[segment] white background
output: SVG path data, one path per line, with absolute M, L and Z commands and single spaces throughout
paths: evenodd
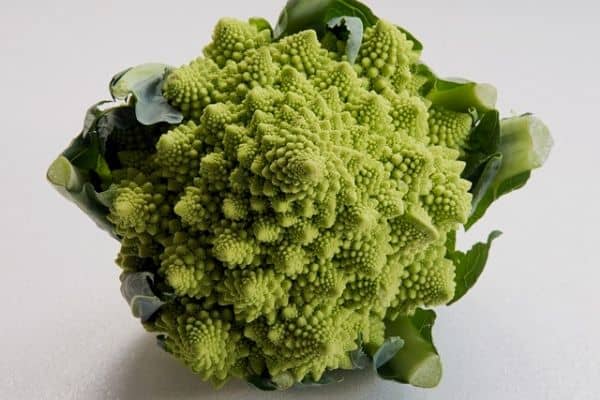
M 600 195 L 599 140 L 600 100 L 600 61 L 597 44 L 599 7 L 585 1 L 500 1 L 490 5 L 481 1 L 369 1 L 376 13 L 411 30 L 425 45 L 424 59 L 442 76 L 461 76 L 496 84 L 500 94 L 499 105 L 505 113 L 533 111 L 550 126 L 557 144 L 545 168 L 535 173 L 527 188 L 495 204 L 482 223 L 464 238 L 463 245 L 481 239 L 493 228 L 506 232 L 496 243 L 489 264 L 478 285 L 457 305 L 439 309 L 434 335 L 446 369 L 440 387 L 425 391 L 376 380 L 370 373 L 351 374 L 343 384 L 326 388 L 264 394 L 235 381 L 216 393 L 154 345 L 154 340 L 131 315 L 119 292 L 118 269 L 112 262 L 119 246 L 44 182 L 45 168 L 80 129 L 86 107 L 108 96 L 107 84 L 113 73 L 133 65 L 157 60 L 179 66 L 199 54 L 219 16 L 264 16 L 274 22 L 283 1 L 203 1 L 1 1 L 0 24 L 0 206 L 0 280 L 0 399 L 393 399 L 496 400 L 517 399 L 600 399 L 600 265 L 599 258 Z

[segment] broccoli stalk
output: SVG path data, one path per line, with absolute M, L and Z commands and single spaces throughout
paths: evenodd
M 442 367 L 441 360 L 431 338 L 431 330 L 435 317 L 434 311 L 418 309 L 413 316 L 401 316 L 386 324 L 385 337 L 400 337 L 404 342 L 403 347 L 385 364 L 378 369 L 379 374 L 384 378 L 424 388 L 431 388 L 436 386 L 442 378 Z
M 530 114 L 526 114 L 521 116 L 505 119 L 501 121 L 499 150 L 503 155 L 502 164 L 491 186 L 497 188 L 505 181 L 511 178 L 527 173 L 533 169 L 541 167 L 547 158 L 553 145 L 553 140 L 546 125 L 539 119 Z
M 470 82 L 438 81 L 435 87 L 426 97 L 435 104 L 457 112 L 465 112 L 471 108 L 473 108 L 480 112 L 494 110 L 497 98 L 497 90 L 493 85 Z

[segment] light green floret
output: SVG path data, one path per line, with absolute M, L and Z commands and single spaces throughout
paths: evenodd
M 201 231 L 209 229 L 217 211 L 217 204 L 213 201 L 211 196 L 204 189 L 192 186 L 188 186 L 183 195 L 174 207 L 174 213 L 178 216 L 185 226 L 188 226 Z
M 460 173 L 464 167 L 464 163 L 456 160 L 458 151 L 447 148 L 432 148 L 433 152 L 439 155 L 435 160 L 436 167 L 434 173 L 430 176 L 431 184 L 431 189 L 421 197 L 424 207 L 431 217 L 434 225 L 443 228 L 457 229 L 458 224 L 464 224 L 467 220 L 470 210 L 471 194 L 467 191 L 471 188 L 471 183 L 460 178 Z
M 211 59 L 221 67 L 224 67 L 227 61 L 240 62 L 244 60 L 247 52 L 267 44 L 271 42 L 270 32 L 266 30 L 259 31 L 254 25 L 231 18 L 223 18 L 217 24 L 214 30 L 213 37 L 213 42 L 205 48 L 204 53 L 206 57 Z
M 391 103 L 392 107 L 391 116 L 395 127 L 397 131 L 402 131 L 420 141 L 425 143 L 429 142 L 427 137 L 429 130 L 428 122 L 429 118 L 428 108 L 423 99 L 417 96 L 411 96 L 406 92 L 402 92 L 398 95 L 392 92 L 390 93 L 386 92 L 386 95 Z
M 269 243 L 276 242 L 281 236 L 283 229 L 273 218 L 261 218 L 256 220 L 255 220 L 252 227 L 252 231 L 257 241 L 265 243 Z
M 212 255 L 229 268 L 240 267 L 245 267 L 252 264 L 259 252 L 259 248 L 249 236 L 246 232 L 235 232 L 227 230 L 219 235 L 213 240 Z
M 281 130 L 278 136 L 265 136 L 261 142 L 265 155 L 264 166 L 260 172 L 261 176 L 285 193 L 296 193 L 306 191 L 320 182 L 324 177 L 325 164 L 316 143 L 310 141 L 305 135 L 310 135 L 306 131 L 295 128 L 289 130 Z
M 311 30 L 307 30 L 294 35 L 288 36 L 275 43 L 271 48 L 273 56 L 273 60 L 280 65 L 288 65 L 299 72 L 303 73 L 308 76 L 315 75 L 329 60 L 327 50 L 321 47 L 315 31 Z
M 322 69 L 318 71 L 317 75 L 312 78 L 314 87 L 321 91 L 331 88 L 336 88 L 340 101 L 346 101 L 353 98 L 359 94 L 363 88 L 366 88 L 366 81 L 358 78 L 355 70 L 348 62 L 343 62 L 339 63 L 330 63 L 330 67 L 327 69 Z
M 344 291 L 340 300 L 341 305 L 350 309 L 353 309 L 359 312 L 363 309 L 370 309 L 373 303 L 375 303 L 379 292 L 379 283 L 377 278 L 372 278 L 365 276 L 352 274 L 349 278 Z
M 430 150 L 427 146 L 406 135 L 398 134 L 395 142 L 391 142 L 392 154 L 387 158 L 393 167 L 390 173 L 391 180 L 402 182 L 409 187 L 408 197 L 413 200 L 421 194 L 429 191 L 431 187 L 430 177 L 434 169 L 434 160 Z
M 156 187 L 141 174 L 137 176 L 135 181 L 121 181 L 118 186 L 114 187 L 113 199 L 108 218 L 115 226 L 115 231 L 120 235 L 126 237 L 135 236 L 143 234 L 154 235 L 158 234 L 161 229 L 161 224 L 168 218 L 169 208 L 165 201 L 165 188 L 159 185 Z
M 184 116 L 198 121 L 204 108 L 208 105 L 221 101 L 225 101 L 227 97 L 228 83 L 222 78 L 222 74 L 218 66 L 213 60 L 200 58 L 193 61 L 187 66 L 179 68 L 168 75 L 163 85 L 163 95 L 171 104 L 182 112 Z
M 229 183 L 230 172 L 231 168 L 231 162 L 227 159 L 222 151 L 215 151 L 202 157 L 200 161 L 200 168 L 198 172 L 199 175 L 206 184 L 207 190 L 214 192 L 220 192 L 226 189 Z
M 156 152 L 154 156 L 154 162 L 158 165 L 158 170 L 162 176 L 169 179 L 169 184 L 172 186 L 182 185 L 191 180 L 197 173 L 199 164 L 198 158 L 202 143 L 199 138 L 199 128 L 193 121 L 186 124 L 177 126 L 160 137 L 156 145 Z
M 370 131 L 375 132 L 381 135 L 393 130 L 392 127 L 392 119 L 390 115 L 390 103 L 384 98 L 374 93 L 370 93 L 362 96 L 358 101 L 358 105 L 353 109 L 352 105 L 348 107 L 353 115 L 361 126 L 367 127 Z
M 244 198 L 228 197 L 223 200 L 222 207 L 222 211 L 225 218 L 232 220 L 237 221 L 245 219 L 248 214 L 248 205 Z
M 411 79 L 410 66 L 416 60 L 417 54 L 412 51 L 413 43 L 407 39 L 405 34 L 392 24 L 379 20 L 374 26 L 366 29 L 364 33 L 363 42 L 361 46 L 357 60 L 357 68 L 361 75 L 369 79 L 371 88 L 380 91 L 394 83 L 399 86 Z M 399 91 L 401 87 L 394 87 Z
M 159 273 L 164 277 L 166 282 L 175 292 L 176 296 L 187 296 L 197 298 L 202 298 L 208 296 L 212 291 L 215 281 L 219 280 L 220 276 L 215 260 L 210 257 L 199 240 L 190 237 L 182 232 L 178 232 L 170 243 L 166 245 L 164 251 L 160 256 L 160 266 Z
M 444 304 L 451 300 L 454 295 L 455 285 L 455 271 L 453 263 L 445 258 L 446 253 L 445 236 L 419 253 L 411 264 L 404 268 L 400 281 L 400 287 L 397 295 L 387 313 L 387 319 L 394 320 L 397 315 L 410 314 L 419 307 L 429 307 Z
M 293 277 L 302 272 L 306 265 L 310 259 L 305 251 L 301 246 L 284 241 L 271 248 L 268 258 L 269 263 L 274 265 L 275 270 L 288 276 Z
M 240 81 L 236 87 L 236 94 L 243 99 L 247 92 L 254 87 L 268 87 L 272 85 L 275 80 L 277 72 L 277 68 L 273 61 L 270 53 L 267 48 L 260 48 L 260 49 L 249 52 L 247 57 L 235 66 L 232 65 L 230 68 L 236 68 L 235 75 L 241 77 Z
M 352 237 L 347 233 L 348 239 L 344 240 L 342 244 L 339 252 L 336 256 L 336 260 L 339 261 L 340 265 L 354 272 L 370 276 L 375 276 L 380 273 L 387 260 L 387 255 L 391 254 L 392 249 L 389 243 L 390 234 L 387 224 L 383 225 L 379 225 L 374 229 L 363 234 L 356 234 Z
M 431 218 L 421 206 L 411 204 L 405 214 L 397 218 L 390 219 L 388 222 L 392 233 L 390 243 L 393 249 L 394 254 L 399 254 L 405 260 L 410 260 L 414 255 L 423 250 L 432 242 L 440 237 L 438 231 L 433 225 Z
M 224 278 L 217 287 L 219 304 L 224 305 L 232 305 L 238 321 L 250 322 L 262 316 L 272 323 L 276 318 L 276 311 L 288 304 L 288 294 L 291 284 L 282 274 L 277 274 L 272 270 L 259 269 L 255 270 L 232 270 L 226 272 Z
M 303 274 L 297 276 L 291 289 L 290 296 L 294 304 L 308 304 L 314 306 L 321 304 L 335 305 L 342 294 L 348 279 L 348 275 L 339 269 L 337 263 L 330 260 L 322 260 L 307 266 Z
M 469 114 L 456 112 L 441 108 L 442 107 L 432 106 L 429 111 L 429 136 L 431 145 L 440 145 L 459 150 L 463 148 L 467 140 L 473 124 L 473 119 Z
M 374 197 L 377 202 L 376 208 L 379 214 L 386 219 L 389 219 L 401 216 L 405 213 L 405 204 L 403 199 L 409 189 L 404 183 L 387 180 L 381 184 L 379 189 Z
M 274 377 L 284 374 L 290 374 L 294 381 L 299 381 L 308 375 L 318 382 L 326 369 L 351 368 L 351 362 L 348 352 L 357 348 L 355 332 L 354 327 L 364 318 L 344 308 L 321 307 L 315 308 L 308 306 L 300 308 L 293 306 L 289 306 L 282 309 L 280 319 L 272 325 L 268 325 L 260 321 L 246 326 L 244 334 L 247 338 L 256 342 L 265 355 L 268 369 Z
M 211 104 L 205 108 L 200 118 L 200 123 L 203 128 L 200 134 L 203 141 L 210 146 L 214 146 L 222 143 L 225 133 L 225 127 L 237 121 L 241 118 L 241 110 L 229 104 L 218 103 L 216 104 Z M 231 135 L 235 132 L 232 128 Z
M 230 317 L 226 313 L 208 312 L 188 303 L 184 311 L 175 307 L 163 310 L 155 321 L 147 326 L 150 330 L 165 333 L 163 344 L 164 349 L 182 361 L 204 380 L 209 380 L 217 387 L 222 386 L 229 377 L 238 375 L 236 364 L 239 360 L 248 356 L 248 349 L 243 342 L 241 333 L 232 326 Z

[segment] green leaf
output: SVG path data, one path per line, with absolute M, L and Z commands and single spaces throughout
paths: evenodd
M 400 30 L 400 31 L 406 35 L 407 39 L 408 39 L 413 42 L 413 50 L 420 52 L 422 51 L 424 47 L 422 43 L 411 33 L 403 28 L 399 26 L 396 27 Z
M 101 101 L 90 107 L 86 112 L 82 131 L 53 163 L 47 171 L 47 179 L 61 194 L 74 203 L 94 220 L 99 227 L 115 237 L 112 224 L 107 220 L 108 211 L 107 193 L 100 188 L 106 188 L 111 183 L 112 177 L 110 160 L 117 157 L 107 150 L 107 143 L 111 135 L 117 130 L 129 131 L 140 125 L 137 121 L 133 109 L 127 103 L 106 101 Z
M 151 64 L 129 69 L 115 75 L 110 84 L 111 93 L 117 101 L 100 101 L 89 108 L 86 113 L 82 131 L 52 164 L 47 171 L 47 179 L 62 195 L 73 202 L 94 220 L 98 226 L 116 238 L 112 225 L 107 219 L 109 203 L 101 188 L 109 187 L 112 179 L 111 163 L 115 163 L 117 156 L 106 147 L 112 134 L 117 131 L 129 132 L 141 127 L 139 120 L 145 123 L 152 124 L 163 121 L 176 123 L 181 121 L 179 113 L 173 111 L 162 96 L 160 86 L 166 70 L 163 65 Z M 131 101 L 135 101 L 135 110 L 132 106 Z
M 111 127 L 101 122 L 114 113 L 120 113 L 128 108 L 127 104 L 120 102 L 101 101 L 95 104 L 88 109 L 85 116 L 83 129 L 79 135 L 72 141 L 63 154 L 74 166 L 84 171 L 93 171 L 103 179 L 110 179 L 110 174 L 105 157 L 104 159 L 106 141 L 111 131 Z
M 135 109 L 137 120 L 144 125 L 153 125 L 161 122 L 165 122 L 171 124 L 180 124 L 183 120 L 183 115 L 169 104 L 162 94 L 162 89 L 163 77 L 156 77 L 142 81 L 136 84 L 133 89 L 134 96 L 136 100 Z
M 492 242 L 501 235 L 501 231 L 492 231 L 489 235 L 486 243 L 480 242 L 476 244 L 469 250 L 465 253 L 454 249 L 455 243 L 451 242 L 447 244 L 448 249 L 447 256 L 454 262 L 456 270 L 455 269 L 456 277 L 455 275 L 456 286 L 454 298 L 447 304 L 449 305 L 454 303 L 463 297 L 471 287 L 473 287 L 483 270 L 487 261 Z
M 135 116 L 134 109 L 127 103 L 120 101 L 113 102 L 101 101 L 87 110 L 82 131 L 63 152 L 64 156 L 68 158 L 75 166 L 85 171 L 93 171 L 105 182 L 110 181 L 110 159 L 116 157 L 110 153 L 106 147 L 111 135 L 118 131 L 129 132 L 140 126 Z
M 166 336 L 163 334 L 161 334 L 156 336 L 156 342 L 157 346 L 163 350 L 163 351 L 167 351 L 166 344 L 165 345 L 166 340 Z
M 497 127 L 492 126 L 491 122 L 486 124 L 480 123 L 481 133 L 477 133 L 477 126 L 472 135 L 483 138 L 487 135 L 491 137 L 487 143 L 481 139 L 471 141 L 479 144 L 479 148 L 474 150 L 468 150 L 467 157 L 467 168 L 462 175 L 473 183 L 473 199 L 472 212 L 465 226 L 467 230 L 483 216 L 489 206 L 498 198 L 525 185 L 530 177 L 532 170 L 543 165 L 549 154 L 553 145 L 553 140 L 546 125 L 534 116 L 527 114 L 522 116 L 505 119 L 499 122 Z M 485 159 L 485 152 L 490 152 Z
M 399 337 L 393 336 L 385 339 L 384 343 L 380 346 L 373 356 L 373 366 L 376 371 L 381 367 L 390 361 L 398 352 L 404 345 L 404 341 Z
M 437 386 L 442 377 L 442 367 L 440 359 L 432 340 L 432 328 L 436 317 L 434 311 L 418 309 L 413 316 L 401 316 L 392 321 L 386 322 L 386 337 L 400 337 L 404 342 L 404 346 L 386 363 L 380 366 L 377 370 L 378 375 L 384 379 L 413 385 L 418 387 L 429 388 Z
M 112 108 L 98 117 L 97 118 L 92 128 L 88 131 L 87 135 L 95 135 L 98 139 L 100 154 L 107 160 L 110 156 L 107 152 L 107 143 L 112 135 L 116 132 L 130 132 L 140 125 L 136 118 L 135 113 L 133 108 L 129 106 L 120 106 Z
M 161 306 L 165 304 L 154 292 L 152 288 L 154 275 L 149 272 L 125 272 L 121 274 L 121 294 L 130 306 L 134 317 L 140 318 L 142 322 L 148 321 L 152 316 Z
M 323 38 L 327 31 L 339 26 L 341 21 L 345 19 L 345 26 L 349 34 L 346 53 L 351 64 L 355 61 L 362 43 L 362 37 L 365 28 L 375 25 L 379 19 L 368 6 L 356 0 L 289 0 L 280 15 L 278 22 L 273 31 L 273 35 L 276 40 L 301 31 L 311 29 L 315 30 L 319 38 Z M 409 40 L 413 42 L 413 49 L 418 52 L 423 51 L 423 44 L 412 34 L 400 26 L 396 27 L 406 35 Z
M 269 22 L 269 21 L 264 18 L 258 17 L 253 17 L 248 20 L 249 24 L 255 26 L 259 32 L 262 31 L 266 30 L 270 31 L 272 36 L 273 30 Z
M 144 125 L 153 125 L 161 122 L 165 122 L 171 124 L 179 124 L 183 119 L 183 115 L 169 104 L 162 94 L 162 85 L 166 74 L 173 70 L 173 68 L 163 64 L 152 63 L 150 64 L 145 64 L 130 68 L 115 75 L 111 80 L 109 87 L 113 99 L 126 100 L 132 95 L 135 106 L 135 114 L 139 122 Z
M 60 156 L 52 163 L 47 172 L 47 179 L 60 194 L 74 203 L 94 221 L 98 227 L 108 232 L 111 236 L 116 237 L 113 231 L 113 225 L 108 221 L 106 217 L 108 213 L 108 204 L 106 200 L 106 193 L 98 193 L 92 184 L 87 181 L 86 173 L 80 170 L 76 167 L 64 156 Z
M 327 27 L 331 29 L 336 28 L 342 28 L 347 31 L 346 46 L 346 55 L 350 63 L 354 63 L 358 55 L 362 43 L 363 33 L 363 24 L 360 18 L 343 16 L 344 17 L 337 17 L 332 19 L 327 22 Z
M 472 205 L 472 211 L 466 224 L 464 225 L 467 230 L 473 226 L 485 213 L 492 203 L 502 196 L 515 190 L 522 188 L 528 181 L 531 175 L 531 171 L 528 171 L 504 180 L 504 181 L 498 183 L 497 178 L 483 186 L 484 189 L 478 191 L 477 197 L 473 199 L 478 201 Z
M 302 31 L 310 29 L 315 30 L 320 38 L 327 30 L 327 23 L 335 18 L 342 17 L 355 17 L 360 19 L 365 28 L 373 25 L 379 20 L 368 7 L 359 1 L 353 0 L 289 0 L 285 7 L 282 11 L 277 24 L 274 30 L 274 38 L 277 40 L 283 37 Z
M 464 149 L 465 153 L 464 160 L 466 164 L 462 177 L 469 180 L 475 184 L 477 183 L 484 167 L 490 158 L 498 154 L 498 148 L 500 140 L 500 120 L 498 110 L 491 110 L 481 115 L 470 134 Z
M 495 201 L 494 192 L 491 187 L 501 167 L 503 157 L 501 153 L 497 153 L 490 156 L 485 163 L 481 173 L 474 181 L 471 191 L 472 195 L 472 203 L 471 214 L 465 225 L 465 229 L 468 230 L 485 212 L 494 199 Z
M 435 74 L 426 64 L 419 62 L 411 67 L 411 72 L 416 76 L 424 78 L 424 83 L 420 87 L 418 91 L 421 96 L 425 97 L 432 89 L 438 77 Z
M 129 95 L 133 93 L 135 85 L 142 81 L 149 79 L 153 79 L 157 77 L 162 77 L 165 73 L 170 71 L 173 67 L 159 63 L 148 63 L 128 68 L 114 75 L 109 84 L 109 90 L 114 100 L 126 100 Z
M 475 221 L 483 215 L 491 203 L 494 199 L 492 194 L 491 187 L 502 165 L 503 155 L 499 152 L 500 136 L 500 120 L 498 110 L 492 110 L 483 114 L 477 122 L 470 135 L 467 143 L 465 147 L 465 153 L 464 160 L 466 164 L 465 168 L 462 174 L 463 178 L 471 181 L 472 185 L 470 190 L 473 196 L 472 201 L 471 216 L 465 225 L 465 229 L 469 229 Z
M 368 356 L 364 351 L 362 348 L 358 348 L 350 353 L 350 357 L 352 364 L 352 369 L 356 370 L 357 369 L 363 369 L 367 367 L 370 363 L 370 360 Z

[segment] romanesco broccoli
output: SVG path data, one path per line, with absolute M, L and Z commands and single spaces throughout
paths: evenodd
M 460 279 L 455 268 L 461 260 L 452 246 L 456 230 L 468 223 L 479 200 L 486 199 L 489 181 L 480 180 L 497 154 L 521 162 L 522 167 L 497 166 L 501 173 L 491 180 L 495 191 L 506 180 L 540 165 L 527 165 L 529 145 L 511 144 L 536 124 L 510 123 L 511 142 L 501 143 L 502 135 L 487 126 L 496 93 L 485 86 L 440 80 L 420 62 L 421 45 L 412 35 L 366 12 L 360 22 L 363 39 L 354 61 L 349 58 L 345 44 L 353 32 L 304 24 L 292 19 L 303 1 L 291 0 L 275 32 L 262 20 L 221 19 L 203 55 L 181 68 L 149 67 L 125 71 L 113 79 L 114 106 L 90 110 L 92 124 L 50 168 L 49 179 L 122 242 L 117 261 L 124 275 L 151 274 L 153 278 L 143 284 L 144 296 L 126 296 L 140 311 L 146 329 L 158 333 L 163 348 L 187 364 L 198 376 L 219 386 L 234 376 L 269 387 L 286 388 L 296 383 L 321 382 L 331 371 L 356 367 L 356 357 L 366 351 L 378 367 L 392 369 L 385 377 L 431 387 L 440 379 L 434 345 L 419 345 L 416 356 L 401 352 L 388 363 L 376 360 L 387 345 L 400 343 L 385 338 L 399 336 L 405 344 L 426 342 L 415 329 L 426 308 L 452 302 Z M 161 123 L 139 124 L 134 118 L 149 114 L 144 97 L 150 91 L 162 101 L 153 109 Z M 325 14 L 329 1 L 311 11 L 318 18 Z M 506 154 L 506 149 L 518 147 L 521 154 Z M 154 295 L 160 302 L 147 302 Z

